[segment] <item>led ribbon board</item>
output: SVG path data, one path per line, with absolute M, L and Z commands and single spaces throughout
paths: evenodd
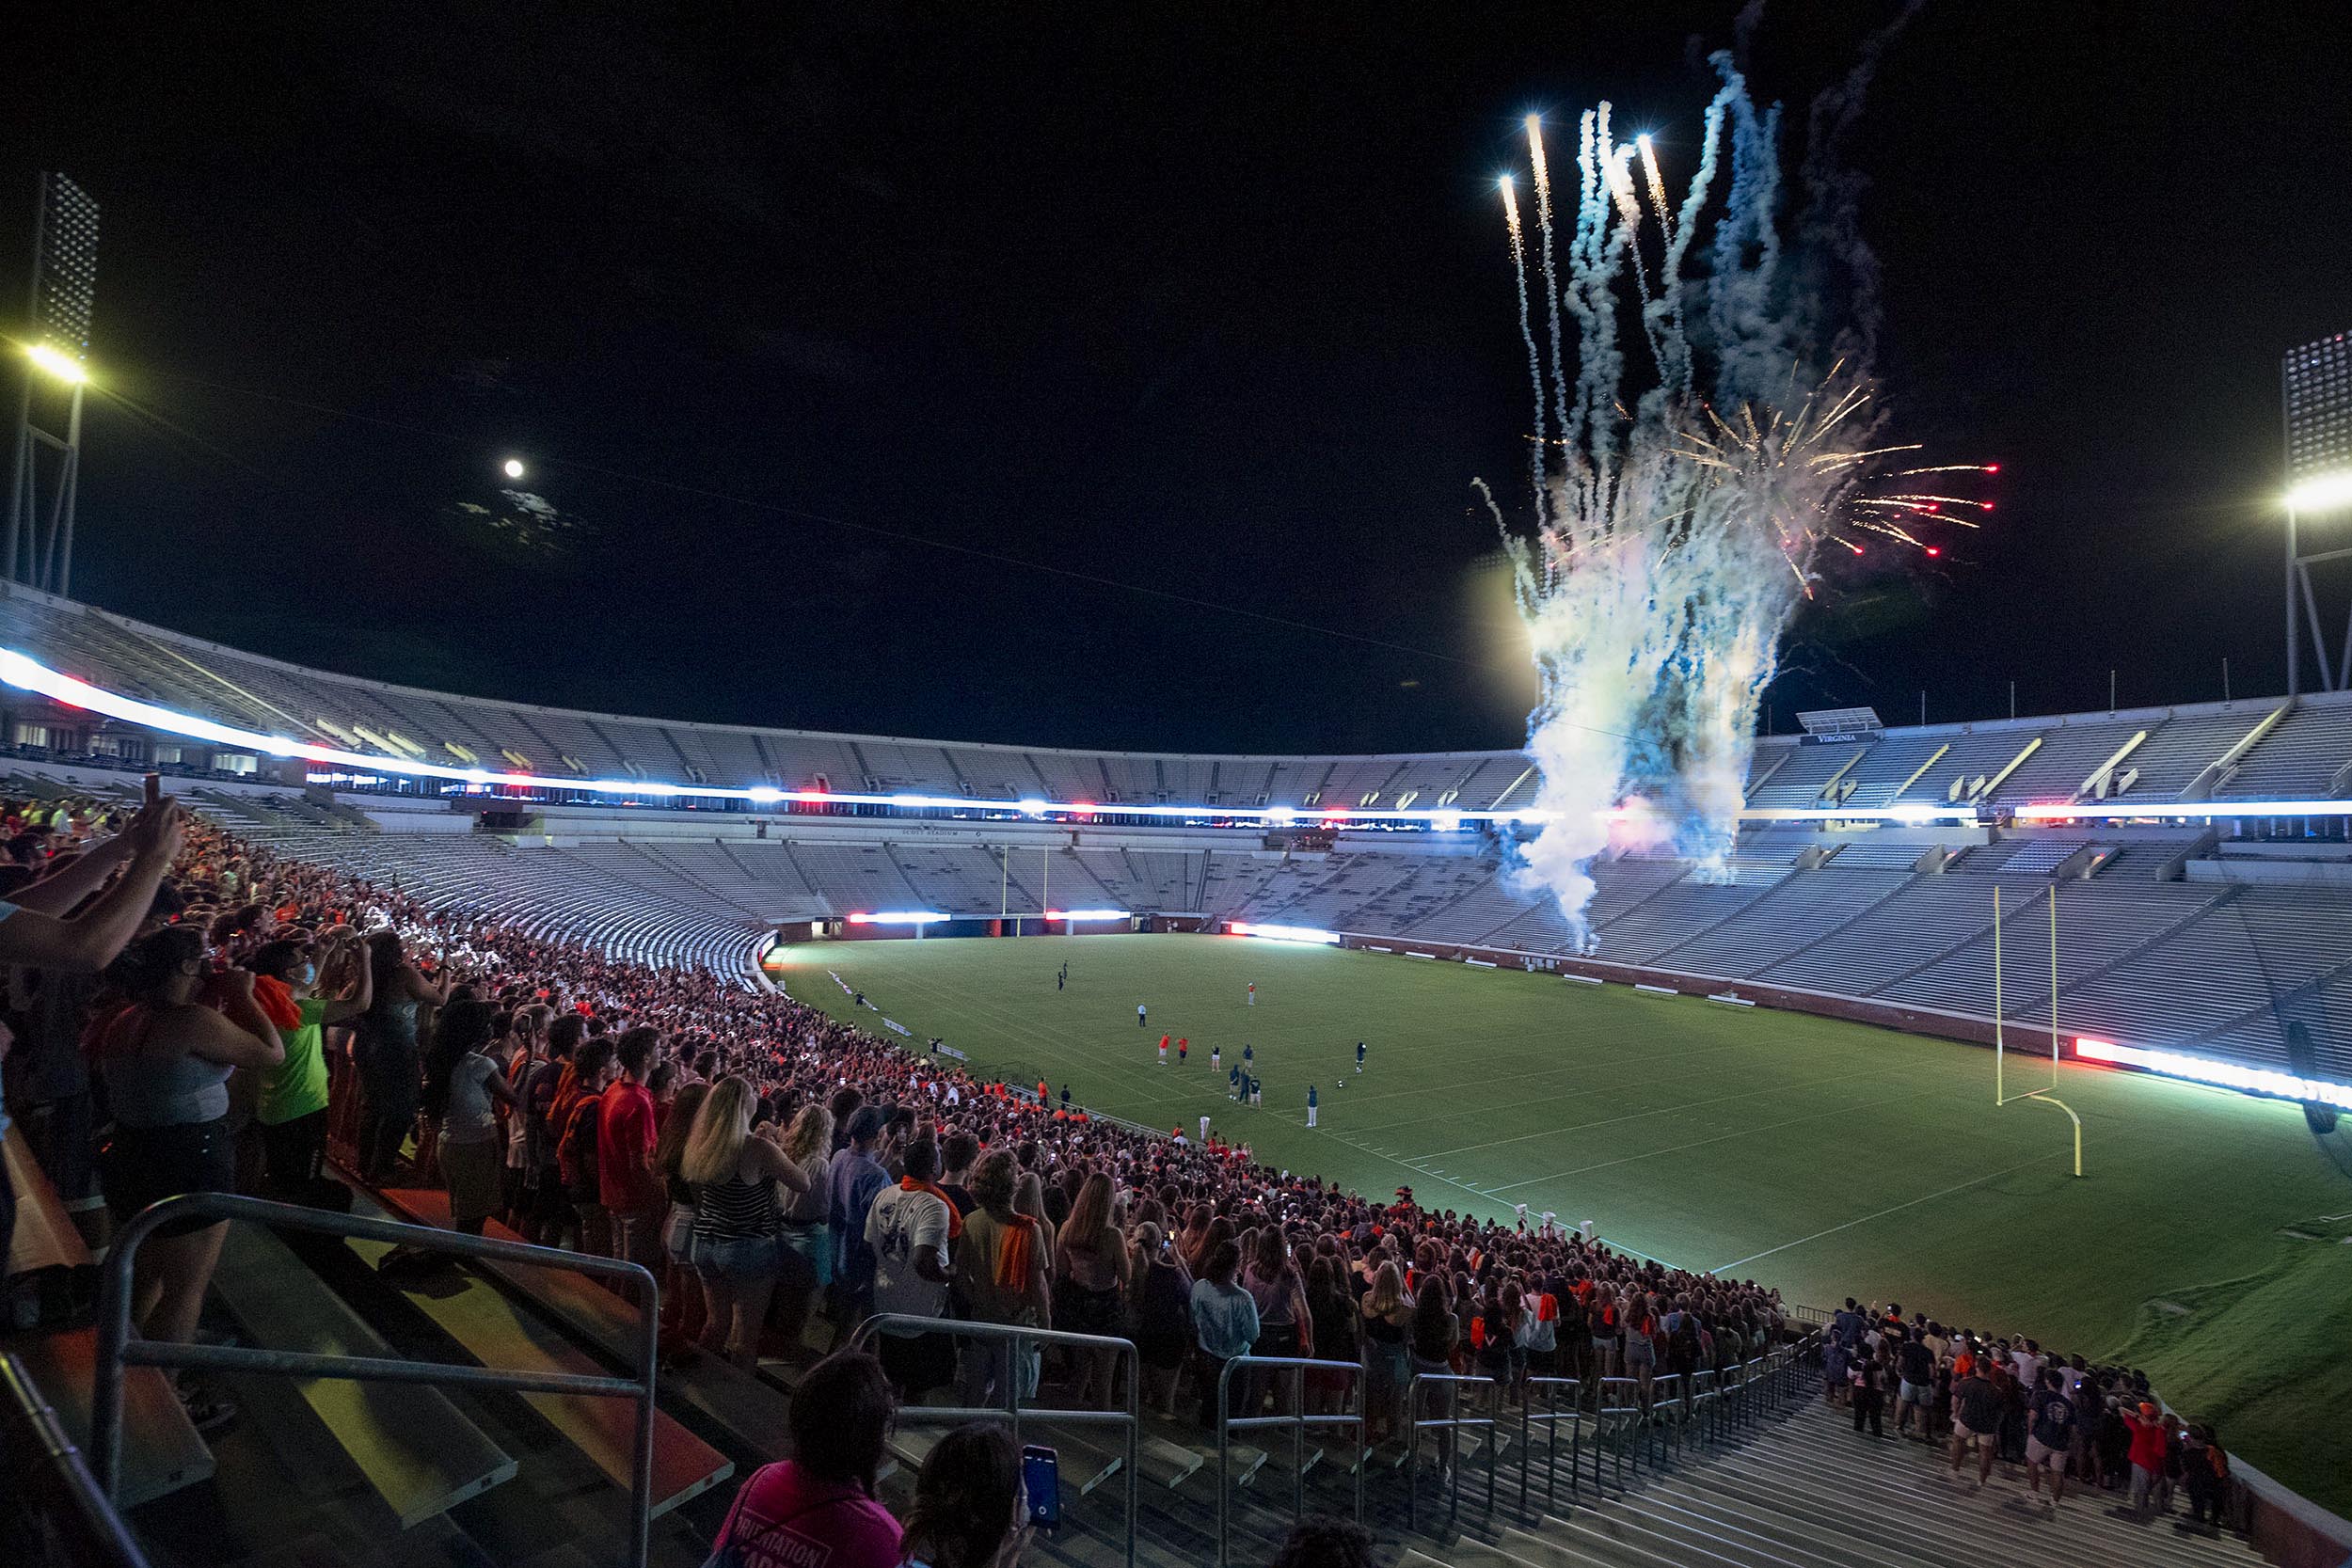
M 1286 942 L 1328 944 L 1336 944 L 1342 940 L 1339 933 L 1314 928 L 1276 924 L 1233 921 L 1227 924 L 1231 934 Z
M 2127 1046 L 2094 1037 L 2077 1037 L 2074 1044 L 2076 1059 L 2136 1068 L 2157 1074 L 2238 1090 L 2246 1093 L 2297 1101 L 2316 1101 L 2352 1110 L 2352 1085 L 2246 1066 L 2187 1053 Z
M 886 794 L 690 784 L 637 780 L 559 778 L 516 771 L 493 771 L 312 744 L 218 722 L 113 692 L 52 669 L 16 650 L 0 648 L 0 681 L 68 706 L 209 743 L 375 774 L 436 780 L 479 788 L 517 788 L 691 800 L 739 800 L 752 805 L 835 804 L 1010 813 L 1040 816 L 1052 813 L 1171 819 L 1210 819 L 1287 825 L 1413 824 L 1446 832 L 1487 823 L 1540 823 L 1549 814 L 1534 810 L 1463 810 L 1455 808 L 1316 808 L 1049 802 L 1036 798 L 1002 800 L 907 792 Z M 2021 821 L 2146 816 L 2352 816 L 2352 800 L 2320 800 L 2117 806 L 2051 804 L 2018 807 Z M 1751 809 L 1739 814 L 1745 822 L 1976 822 L 1977 807 L 1903 803 L 1884 808 Z

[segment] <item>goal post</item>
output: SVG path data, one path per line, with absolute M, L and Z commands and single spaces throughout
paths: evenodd
M 2006 1091 L 2006 1049 L 2003 995 L 2003 943 L 2001 891 L 1997 884 L 1993 889 L 1994 1008 L 1996 1109 L 2020 1101 L 2039 1100 L 2059 1109 L 2068 1117 L 2073 1128 L 2073 1175 L 2083 1176 L 2081 1121 L 2079 1116 L 2056 1097 L 2061 1049 L 2058 1014 L 2059 996 L 2059 947 L 2057 882 L 2053 880 L 2048 891 L 2050 988 L 2049 1083 L 2010 1097 Z

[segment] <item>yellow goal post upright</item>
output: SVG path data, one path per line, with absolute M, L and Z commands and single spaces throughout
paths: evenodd
M 2066 1113 L 2073 1127 L 2073 1176 L 2083 1177 L 2081 1117 L 2055 1096 L 2061 1051 L 2058 1016 L 2058 938 L 2057 883 L 2054 879 L 2048 891 L 2050 974 L 2050 1083 L 2012 1097 L 2006 1093 L 2005 1066 L 2006 1050 L 2002 995 L 2003 967 L 2001 892 L 1997 884 L 1993 889 L 1994 1005 L 1996 1109 L 2018 1101 L 2040 1100 Z

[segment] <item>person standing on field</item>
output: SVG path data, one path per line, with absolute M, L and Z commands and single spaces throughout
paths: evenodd
M 1247 990 L 1247 1006 L 1254 1006 L 1256 989 L 1254 981 L 1248 983 Z
M 1307 1125 L 1311 1130 L 1317 1125 L 1318 1100 L 1316 1087 L 1311 1084 L 1307 1097 Z
M 1138 1027 L 1147 1027 L 1147 1009 L 1144 1004 L 1138 1003 L 1136 1013 Z

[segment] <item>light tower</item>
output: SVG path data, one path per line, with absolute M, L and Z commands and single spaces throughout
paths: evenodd
M 59 594 L 69 593 L 87 356 L 93 302 L 100 208 L 73 181 L 59 172 L 40 175 L 29 320 L 6 536 L 5 578 Z
M 2339 333 L 2287 351 L 2281 368 L 2285 443 L 2286 515 L 2285 628 L 2289 696 L 2298 694 L 2302 661 L 2298 613 L 2307 624 L 2322 689 L 2338 690 L 2352 685 L 2352 625 L 2348 625 L 2340 661 L 2332 666 L 2310 572 L 2312 565 L 2352 556 L 2352 548 L 2339 547 L 2305 554 L 2300 534 L 2302 520 L 2316 515 L 2341 516 L 2352 507 L 2352 333 Z

